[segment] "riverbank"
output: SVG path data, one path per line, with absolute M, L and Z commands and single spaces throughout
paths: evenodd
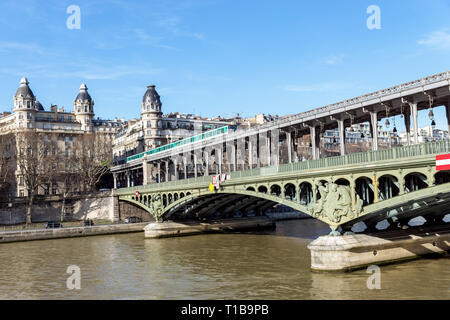
M 149 222 L 143 222 L 145 223 L 121 224 L 115 224 L 94 226 L 82 227 L 58 228 L 52 229 L 39 229 L 19 231 L 9 231 L 0 233 L 0 243 L 17 242 L 24 241 L 43 240 L 80 237 L 102 235 L 107 235 L 124 233 L 143 232 L 145 227 Z

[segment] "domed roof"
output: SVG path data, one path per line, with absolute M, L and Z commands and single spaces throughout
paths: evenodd
M 45 111 L 42 105 L 39 101 L 36 101 L 35 104 L 35 109 L 39 111 Z
M 80 87 L 80 91 L 75 100 L 76 101 L 80 100 L 81 101 L 86 101 L 86 100 L 91 103 L 92 99 L 87 90 L 88 90 L 87 86 L 83 83 Z
M 156 90 L 155 89 L 155 85 L 149 85 L 148 87 L 147 85 L 147 90 L 144 95 L 143 98 L 143 102 L 146 103 L 161 105 L 160 97 Z
M 29 87 L 28 85 L 29 83 L 26 77 L 23 77 L 20 82 L 20 86 L 17 91 L 15 95 L 15 97 L 17 97 L 21 96 L 25 98 L 35 98 L 35 97 L 32 91 Z

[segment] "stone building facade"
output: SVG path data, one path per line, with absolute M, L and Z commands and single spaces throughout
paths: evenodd
M 125 123 L 120 120 L 107 120 L 95 119 L 94 102 L 89 93 L 86 85 L 82 84 L 74 101 L 74 111 L 66 111 L 56 105 L 50 106 L 50 110 L 45 110 L 34 94 L 29 85 L 27 78 L 22 78 L 18 89 L 13 98 L 14 105 L 13 112 L 3 112 L 0 116 L 0 135 L 3 139 L 2 152 L 8 152 L 12 160 L 20 147 L 16 138 L 18 134 L 25 132 L 31 132 L 43 137 L 47 141 L 54 141 L 57 145 L 58 152 L 70 157 L 70 151 L 77 139 L 88 134 L 93 134 L 100 139 L 105 149 L 110 149 L 114 136 Z M 22 197 L 27 196 L 27 191 L 17 164 L 13 162 L 14 178 L 9 184 L 9 188 L 5 191 L 9 197 Z M 37 194 L 59 194 L 58 180 L 47 188 L 40 189 Z
M 178 112 L 166 114 L 162 113 L 162 103 L 159 95 L 154 85 L 149 85 L 143 97 L 141 105 L 141 118 L 127 121 L 114 138 L 113 147 L 114 163 L 117 165 L 125 163 L 127 157 L 133 155 L 167 144 L 192 136 L 199 133 L 229 125 L 236 125 L 236 119 L 210 118 L 205 118 L 188 114 L 179 114 Z

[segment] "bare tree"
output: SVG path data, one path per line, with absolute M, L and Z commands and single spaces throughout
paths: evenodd
M 72 142 L 72 144 L 66 141 L 64 150 L 58 149 L 52 162 L 56 164 L 56 171 L 53 177 L 53 183 L 58 183 L 58 189 L 62 198 L 62 202 L 60 219 L 63 221 L 66 208 L 66 199 L 72 194 L 76 193 L 79 189 L 81 173 L 78 163 L 79 159 L 79 150 L 77 142 Z
M 10 193 L 10 188 L 14 180 L 14 165 L 13 167 L 15 153 L 14 142 L 14 136 L 10 134 L 0 135 L 0 193 L 3 197 Z
M 79 139 L 77 147 L 76 158 L 77 159 L 76 164 L 81 175 L 80 180 L 84 188 L 84 190 L 90 192 L 95 190 L 96 186 L 104 175 L 108 172 L 113 162 L 111 144 L 105 140 L 105 139 L 101 134 L 91 133 L 85 135 Z
M 38 192 L 39 187 L 45 188 L 51 181 L 53 181 L 57 171 L 57 165 L 55 151 L 55 147 L 51 141 L 47 141 L 45 135 L 34 130 L 28 130 L 17 133 L 17 165 L 20 177 L 23 181 L 28 194 L 28 202 L 26 212 L 26 226 L 31 222 L 32 209 L 34 199 Z

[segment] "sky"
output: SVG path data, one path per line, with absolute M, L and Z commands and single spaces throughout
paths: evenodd
M 95 102 L 95 115 L 104 119 L 122 118 L 129 119 L 140 117 L 140 105 L 147 85 L 155 84 L 163 104 L 163 112 L 193 113 L 206 117 L 239 115 L 249 117 L 259 113 L 278 115 L 294 114 L 449 70 L 450 52 L 450 0 L 398 0 L 294 1 L 182 0 L 135 1 L 121 0 L 49 0 L 45 1 L 29 0 L 14 1 L 2 0 L 0 4 L 0 111 L 11 111 L 15 94 L 21 77 L 26 76 L 35 95 L 47 111 L 52 103 L 73 111 L 73 103 L 81 83 L 86 83 Z M 367 28 L 367 9 L 371 4 L 380 7 L 381 29 Z M 80 8 L 80 29 L 69 29 L 66 22 L 72 15 L 66 9 L 73 4 Z M 447 128 L 442 106 L 435 111 L 437 127 Z M 429 125 L 428 117 L 421 111 L 419 126 Z

